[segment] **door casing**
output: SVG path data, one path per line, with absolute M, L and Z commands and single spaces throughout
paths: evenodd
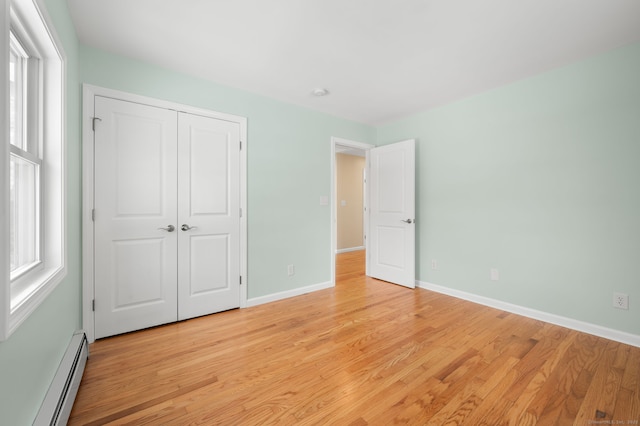
M 84 84 L 83 89 L 82 137 L 83 153 L 83 196 L 82 215 L 83 231 L 82 236 L 83 258 L 83 285 L 82 307 L 83 327 L 90 343 L 95 340 L 93 306 L 93 300 L 95 299 L 93 254 L 94 246 L 93 219 L 94 197 L 94 152 L 93 113 L 95 96 L 101 96 L 194 114 L 238 123 L 240 127 L 240 138 L 242 146 L 240 154 L 240 206 L 241 210 L 240 225 L 240 271 L 242 279 L 240 290 L 240 308 L 246 307 L 248 279 L 247 272 L 247 142 L 247 118 L 213 111 L 110 89 Z

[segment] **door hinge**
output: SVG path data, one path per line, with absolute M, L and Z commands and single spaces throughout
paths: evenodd
M 96 312 L 95 311 L 95 299 L 93 299 L 92 302 L 92 311 Z
M 95 133 L 96 127 L 96 121 L 103 121 L 100 118 L 96 117 L 92 117 L 92 129 Z
M 242 285 L 242 276 L 240 276 L 239 279 L 239 284 Z
M 242 150 L 242 141 L 239 141 L 240 146 L 240 150 Z
M 94 223 L 95 221 L 95 209 L 92 209 L 91 214 L 91 219 Z
M 243 217 L 243 212 L 241 207 L 239 210 L 239 213 L 240 217 Z

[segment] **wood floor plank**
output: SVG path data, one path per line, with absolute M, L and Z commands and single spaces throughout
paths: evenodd
M 575 334 L 570 333 L 565 329 L 556 334 L 552 334 L 548 339 L 544 339 L 541 335 L 537 336 L 541 343 L 533 350 L 526 357 L 534 357 L 543 361 L 535 371 L 530 381 L 520 380 L 527 386 L 514 401 L 509 413 L 509 423 L 516 424 L 533 424 L 537 423 L 537 415 L 528 409 L 539 393 L 544 392 L 544 388 L 551 375 L 572 343 L 574 339 Z
M 364 252 L 347 252 L 336 257 L 336 287 L 250 308 L 231 311 L 100 340 L 91 345 L 91 354 L 69 422 L 73 425 L 99 424 L 166 425 L 204 424 L 209 425 L 327 425 L 448 424 L 452 425 L 509 424 L 523 425 L 586 424 L 600 420 L 637 422 L 640 408 L 640 349 L 421 289 L 411 290 L 364 276 Z
M 596 417 L 603 420 L 614 421 L 614 414 L 615 402 L 622 378 L 623 373 L 618 370 L 615 366 L 617 351 L 620 345 L 614 342 L 606 342 L 603 353 L 579 411 L 575 420 L 587 423 L 596 413 Z M 603 413 L 598 417 L 597 412 Z

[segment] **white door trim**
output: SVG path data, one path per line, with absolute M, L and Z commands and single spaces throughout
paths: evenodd
M 94 317 L 92 306 L 95 295 L 94 288 L 94 263 L 93 259 L 94 239 L 92 213 L 94 206 L 94 145 L 93 122 L 94 100 L 95 96 L 101 96 L 194 114 L 238 123 L 240 127 L 240 139 L 242 143 L 240 158 L 240 205 L 242 213 L 240 220 L 240 268 L 242 279 L 240 290 L 240 308 L 247 307 L 247 289 L 248 285 L 247 260 L 247 118 L 208 110 L 172 102 L 86 84 L 83 84 L 82 139 L 83 156 L 82 221 L 83 226 L 82 237 L 83 270 L 82 277 L 82 307 L 83 327 L 90 343 L 95 340 Z
M 336 145 L 346 146 L 363 150 L 367 152 L 367 159 L 366 164 L 368 169 L 368 150 L 375 147 L 375 145 L 365 143 L 332 136 L 330 141 L 331 147 L 331 160 L 330 164 L 331 188 L 330 202 L 331 216 L 331 239 L 330 243 L 331 275 L 330 281 L 332 286 L 335 286 L 336 261 L 337 239 L 337 206 L 335 198 L 337 193 L 336 186 L 337 185 L 335 173 L 336 173 Z M 365 250 L 367 247 L 367 243 L 365 240 Z M 367 229 L 366 219 L 364 226 Z M 368 198 L 366 194 L 364 199 Z

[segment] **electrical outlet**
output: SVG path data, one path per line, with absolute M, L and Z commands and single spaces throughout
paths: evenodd
M 293 276 L 295 273 L 294 266 L 295 265 L 291 264 L 287 266 L 287 270 L 288 276 Z
M 493 281 L 498 281 L 499 279 L 499 273 L 498 269 L 494 268 L 493 268 L 491 269 L 490 270 L 490 279 Z
M 621 309 L 628 310 L 628 308 L 629 298 L 627 294 L 619 293 L 614 293 L 613 296 L 613 306 L 616 308 Z
M 437 270 L 438 268 L 438 264 L 437 260 L 433 259 L 431 261 L 431 269 L 433 270 Z

